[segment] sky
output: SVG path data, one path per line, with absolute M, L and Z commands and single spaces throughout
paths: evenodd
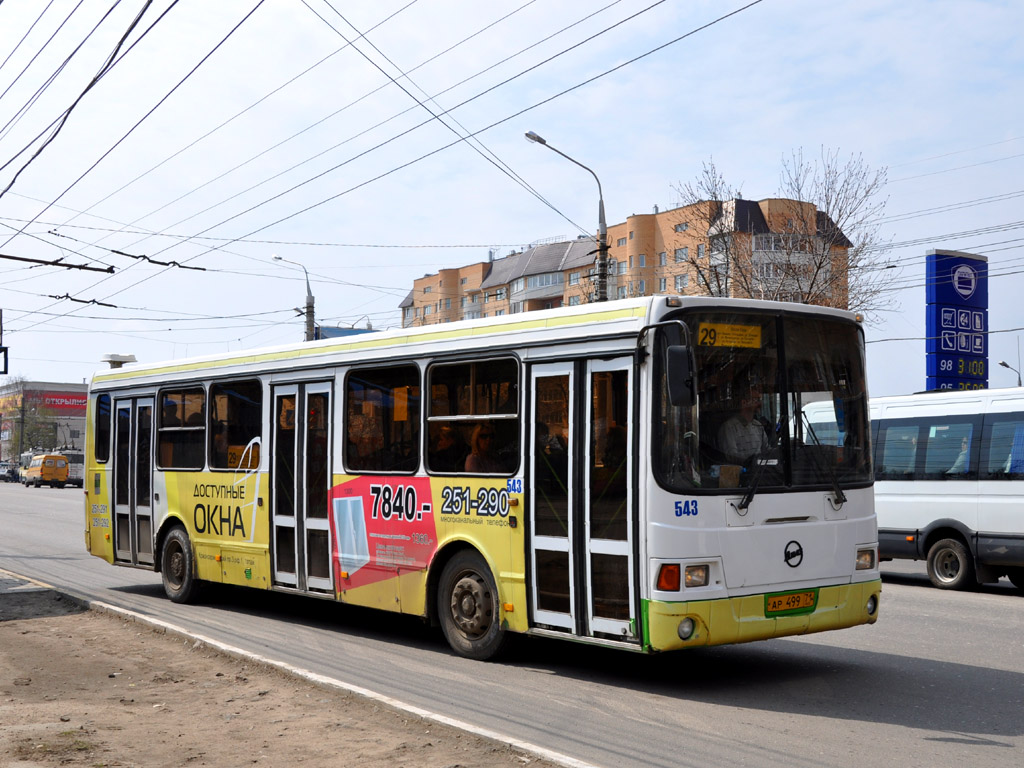
M 930 248 L 966 251 L 989 258 L 990 387 L 1014 386 L 1019 362 L 1024 320 L 1024 47 L 1024 3 L 991 1 L 663 0 L 379 0 L 363 4 L 332 0 L 0 0 L 0 257 L 0 284 L 4 347 L 9 347 L 9 375 L 37 381 L 83 382 L 114 352 L 152 362 L 301 341 L 307 271 L 320 325 L 328 327 L 400 327 L 398 307 L 418 276 L 508 253 L 540 240 L 595 232 L 598 193 L 592 176 L 523 136 L 532 130 L 600 176 L 609 224 L 679 203 L 678 186 L 695 179 L 708 160 L 749 200 L 776 196 L 783 159 L 797 149 L 812 158 L 825 149 L 887 171 L 878 235 L 890 245 L 892 307 L 866 327 L 870 393 L 886 396 L 925 389 L 924 255 Z

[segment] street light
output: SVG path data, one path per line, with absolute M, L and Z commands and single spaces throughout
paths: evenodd
M 305 341 L 310 341 L 314 340 L 315 334 L 314 311 L 314 297 L 311 291 L 308 272 L 304 265 L 300 263 L 286 259 L 276 254 L 271 257 L 274 260 L 296 265 L 302 268 L 305 276 L 307 293 L 306 297 L 305 312 Z
M 528 141 L 540 144 L 555 152 L 573 163 L 586 170 L 592 175 L 597 183 L 599 192 L 599 238 L 598 243 L 596 301 L 607 301 L 607 258 L 608 246 L 603 194 L 600 181 L 593 170 L 548 144 L 545 139 L 531 131 L 524 134 Z
M 1013 371 L 1017 374 L 1017 386 L 1020 387 L 1022 386 L 1021 376 L 1020 371 L 1014 368 L 1004 361 L 999 361 L 999 365 L 1003 367 L 1007 368 Z

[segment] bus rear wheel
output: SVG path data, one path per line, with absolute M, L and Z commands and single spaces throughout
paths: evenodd
M 185 603 L 195 601 L 199 592 L 199 582 L 195 575 L 194 558 L 188 535 L 183 527 L 175 526 L 167 532 L 161 551 L 161 573 L 163 586 L 166 594 L 174 603 Z
M 467 550 L 458 553 L 447 563 L 442 573 L 437 598 L 438 615 L 445 637 L 454 651 L 464 657 L 479 660 L 492 659 L 500 652 L 507 639 L 507 632 L 500 626 L 500 609 L 498 592 L 490 570 L 482 557 L 476 552 Z
M 948 538 L 937 541 L 929 550 L 927 560 L 927 571 L 931 583 L 940 589 L 959 590 L 969 589 L 976 586 L 973 563 L 967 547 L 957 539 Z

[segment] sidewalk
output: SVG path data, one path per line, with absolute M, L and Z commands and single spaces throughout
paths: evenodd
M 355 766 L 462 767 L 583 765 L 574 761 L 550 761 L 528 751 L 394 708 L 326 683 L 319 685 L 261 663 L 234 658 L 200 641 L 81 606 L 75 599 L 0 572 L 0 766 L 219 766 Z

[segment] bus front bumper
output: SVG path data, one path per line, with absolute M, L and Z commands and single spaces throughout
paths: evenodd
M 649 651 L 658 652 L 692 647 L 731 644 L 838 629 L 874 623 L 878 616 L 881 587 L 880 579 L 867 582 L 816 588 L 817 598 L 813 610 L 787 615 L 767 615 L 767 597 L 764 593 L 716 600 L 675 602 L 659 601 L 644 601 L 644 644 Z

